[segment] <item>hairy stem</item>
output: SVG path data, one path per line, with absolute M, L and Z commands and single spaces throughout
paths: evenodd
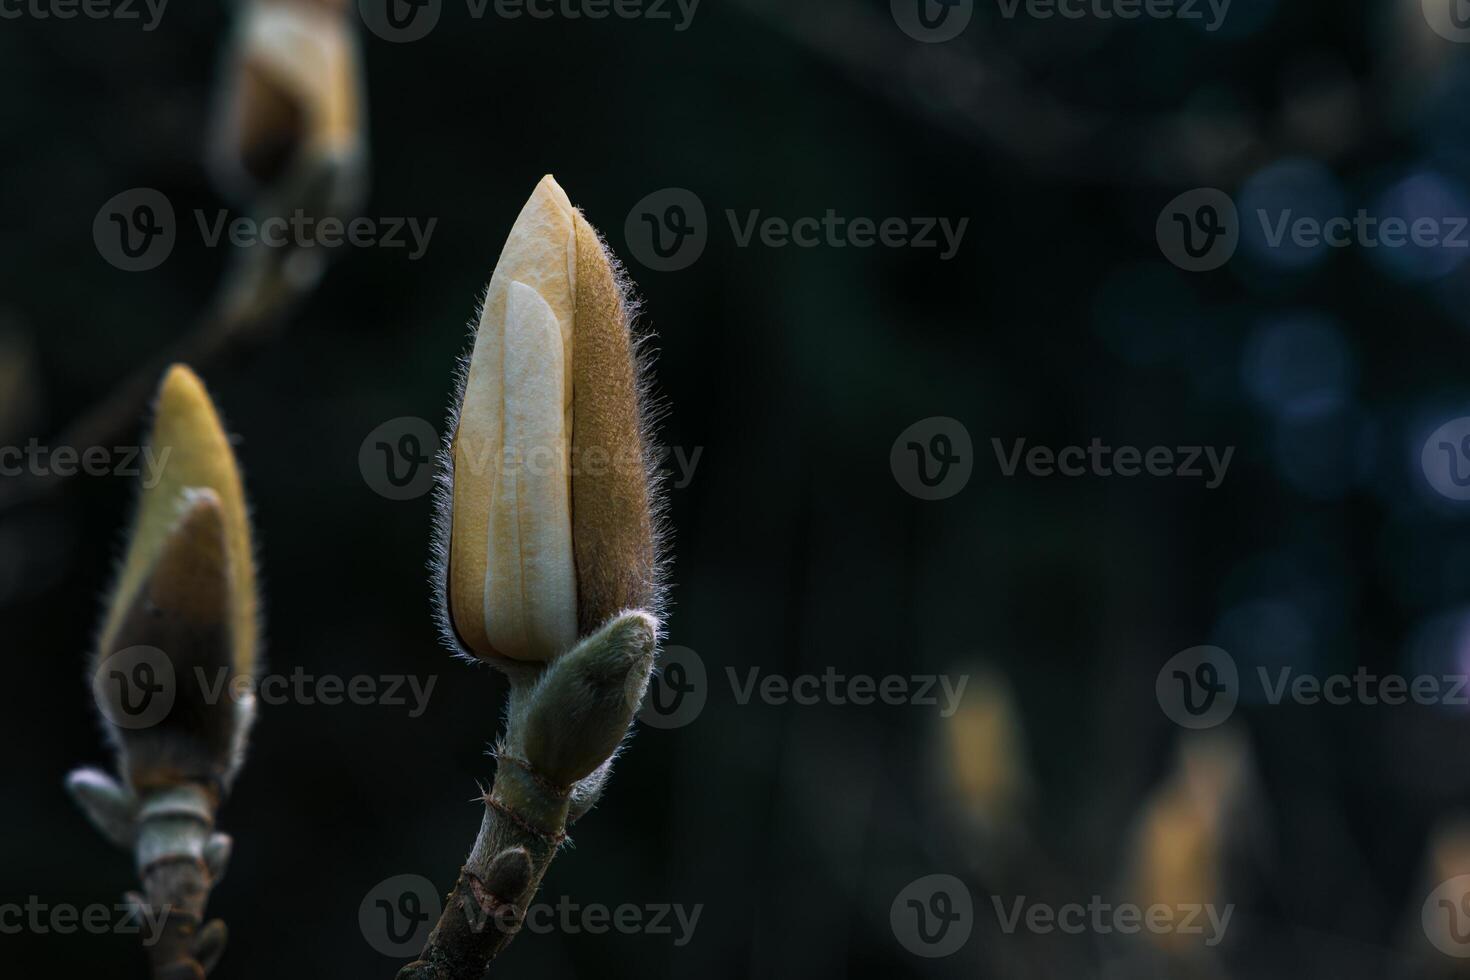
M 520 929 L 528 907 L 570 824 L 598 800 L 614 757 L 646 692 L 656 650 L 656 621 L 647 611 L 631 610 L 614 617 L 561 658 L 538 672 L 512 672 L 507 728 L 497 753 L 499 763 L 477 839 L 420 958 L 399 971 L 398 980 L 479 980 Z
M 486 974 L 490 964 L 512 941 L 520 927 L 532 898 L 564 838 L 570 793 L 550 785 L 524 762 L 503 755 L 493 789 L 485 797 L 485 812 L 476 841 L 419 960 L 402 968 L 397 980 L 476 980 Z

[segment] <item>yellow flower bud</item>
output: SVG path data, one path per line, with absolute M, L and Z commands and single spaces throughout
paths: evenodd
M 622 282 L 598 236 L 549 175 L 539 183 L 512 228 L 490 281 L 466 375 L 450 452 L 453 467 L 445 585 L 447 613 L 458 640 L 480 658 L 546 663 L 569 651 L 578 639 L 624 609 L 653 605 L 653 525 L 643 449 L 637 369 Z
M 174 560 L 164 561 L 166 548 L 187 515 L 219 525 L 223 552 L 220 557 L 228 571 L 229 594 L 227 604 L 233 668 L 238 674 L 252 673 L 258 640 L 258 610 L 250 529 L 240 474 L 223 426 L 199 378 L 186 366 L 174 365 L 160 387 L 148 449 L 160 470 L 157 482 L 142 489 L 126 555 L 101 634 L 99 653 L 104 657 L 113 650 L 119 631 L 142 589 L 171 588 L 181 598 L 183 589 L 212 587 L 207 580 L 184 573 Z M 174 599 L 186 608 L 218 607 L 203 594 L 195 600 Z

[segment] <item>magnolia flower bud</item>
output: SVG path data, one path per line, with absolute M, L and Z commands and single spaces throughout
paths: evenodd
M 357 193 L 364 161 L 361 66 L 357 37 L 341 0 L 245 0 L 240 5 L 231 51 L 226 65 L 211 147 L 211 161 L 220 181 L 241 198 L 252 184 L 273 185 L 298 164 L 318 173 L 335 173 L 337 205 L 349 209 Z
M 98 669 L 118 652 L 151 647 L 167 658 L 169 709 L 163 717 L 135 726 L 116 724 L 127 690 L 98 681 L 97 689 L 123 757 L 123 770 L 134 790 L 198 779 L 227 784 L 233 775 L 254 711 L 250 699 L 230 696 L 228 682 L 254 671 L 258 640 L 257 601 L 250 531 L 239 470 L 221 423 L 199 379 L 186 367 L 174 366 L 161 385 L 148 452 L 161 468 L 157 483 L 143 487 L 128 549 L 96 648 Z
M 451 440 L 452 481 L 444 588 L 448 619 L 459 642 L 481 659 L 548 663 L 570 650 L 578 639 L 624 609 L 651 607 L 655 601 L 653 524 L 640 413 L 638 375 L 623 284 L 604 245 L 550 176 L 542 179 L 513 226 L 488 287 Z

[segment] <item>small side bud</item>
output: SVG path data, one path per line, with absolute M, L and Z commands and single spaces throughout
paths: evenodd
M 493 859 L 483 879 L 486 890 L 497 899 L 505 902 L 516 903 L 530 886 L 533 869 L 528 851 L 523 847 L 513 847 L 502 851 Z
M 192 945 L 192 950 L 194 957 L 206 975 L 211 973 L 220 960 L 227 943 L 228 931 L 224 922 L 219 919 L 214 919 L 204 925 L 198 933 Z
M 233 849 L 233 838 L 228 834 L 216 832 L 212 834 L 205 845 L 203 855 L 206 867 L 210 874 L 212 884 L 218 884 L 225 875 Z
M 69 794 L 94 826 L 109 840 L 121 848 L 130 849 L 136 840 L 137 828 L 137 801 L 131 792 L 106 773 L 94 768 L 83 768 L 69 773 L 65 784 Z
M 616 618 L 554 663 L 525 700 L 523 724 L 512 723 L 510 730 L 519 732 L 525 759 L 544 777 L 559 786 L 569 786 L 597 771 L 612 756 L 624 738 L 646 690 L 656 647 L 656 624 L 650 614 L 634 611 Z

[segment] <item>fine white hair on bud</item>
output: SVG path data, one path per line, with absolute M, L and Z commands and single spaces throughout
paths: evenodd
M 657 499 L 649 449 L 645 373 L 631 327 L 633 316 L 626 277 L 598 235 L 549 175 L 540 181 L 513 224 L 483 299 L 471 352 L 460 365 L 446 443 L 440 461 L 433 565 L 441 626 L 453 650 L 525 677 L 570 651 L 577 641 L 628 609 L 644 609 L 657 621 L 660 592 L 657 561 Z

